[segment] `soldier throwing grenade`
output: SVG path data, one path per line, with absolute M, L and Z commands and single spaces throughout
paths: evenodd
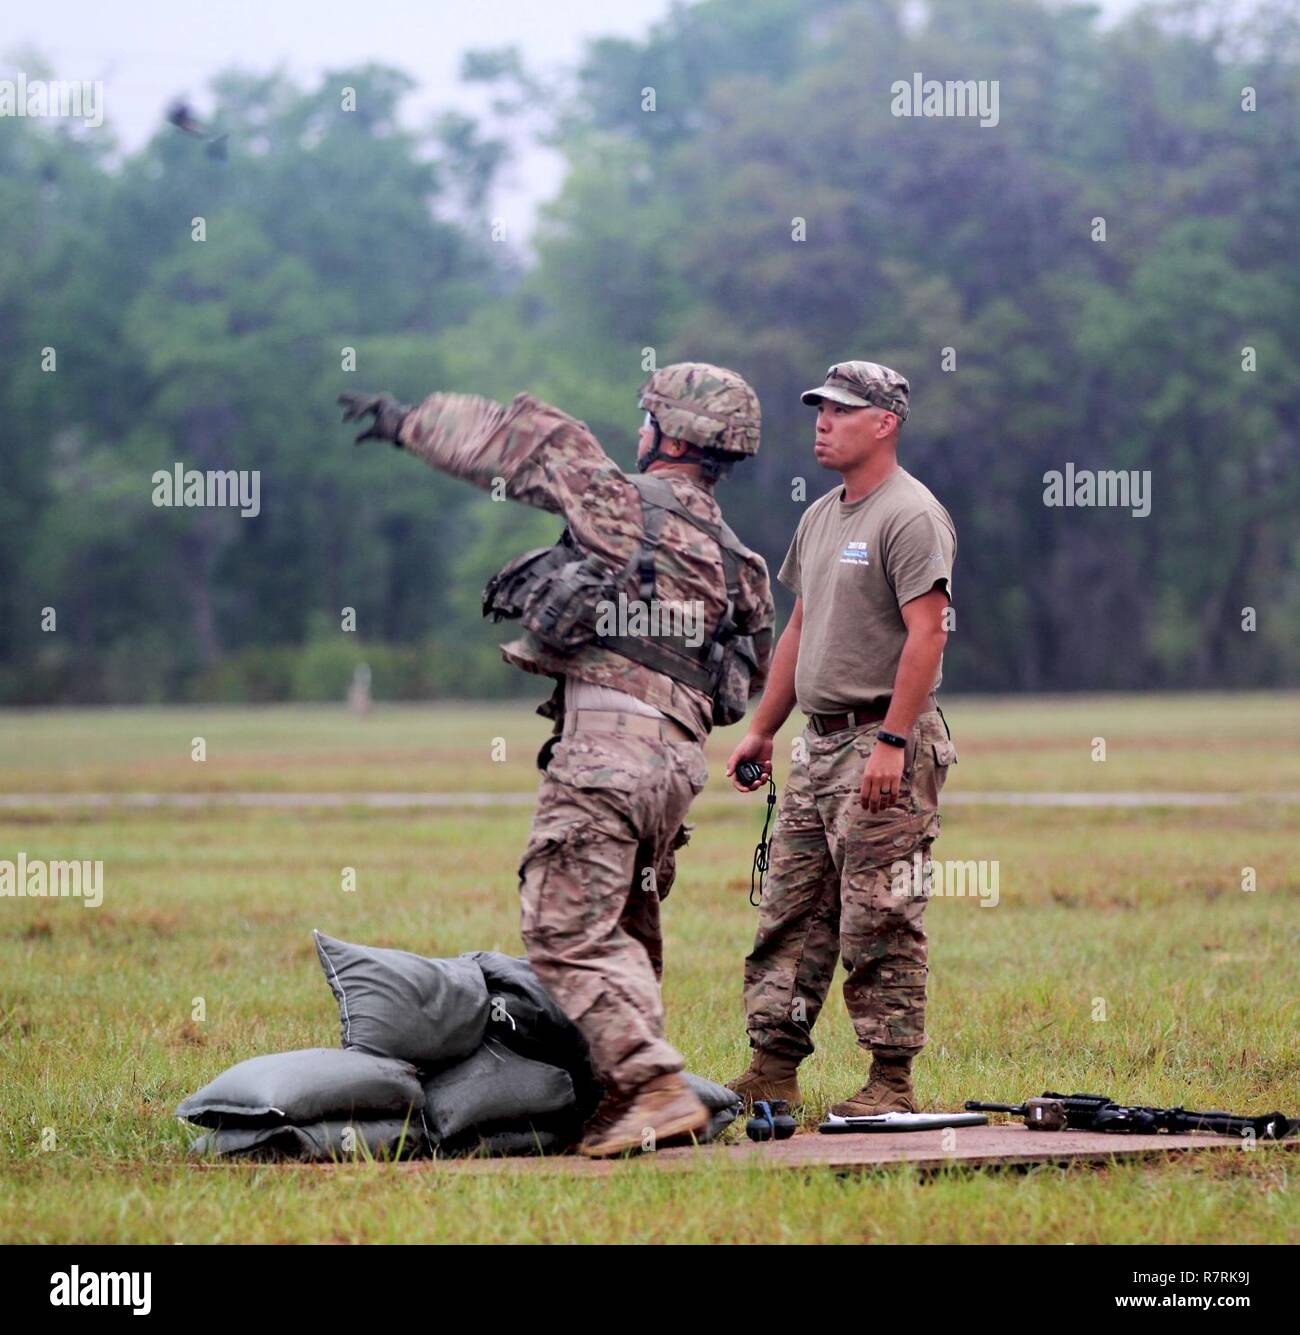
M 591 1158 L 614 1155 L 701 1131 L 710 1115 L 681 1077 L 683 1058 L 664 1038 L 659 907 L 675 876 L 675 850 L 687 841 L 683 819 L 708 777 L 701 745 L 715 722 L 734 722 L 763 683 L 770 658 L 774 610 L 765 562 L 726 528 L 712 492 L 716 479 L 759 448 L 760 412 L 756 394 L 737 373 L 701 363 L 681 363 L 654 372 L 639 396 L 647 418 L 639 436 L 638 476 L 624 474 L 583 424 L 523 393 L 507 407 L 470 395 L 434 393 L 413 409 L 386 395 L 341 394 L 346 420 L 374 417 L 357 440 L 386 439 L 444 471 L 488 489 L 499 478 L 509 498 L 563 515 L 569 526 L 557 547 L 513 561 L 488 588 L 499 615 L 520 616 L 525 634 L 501 649 L 508 663 L 556 679 L 556 692 L 537 712 L 557 720 L 557 731 L 538 759 L 546 771 L 520 869 L 521 931 L 531 966 L 584 1036 L 607 1094 L 586 1128 L 580 1151 Z M 622 593 L 673 606 L 700 605 L 710 637 L 601 635 L 592 600 Z

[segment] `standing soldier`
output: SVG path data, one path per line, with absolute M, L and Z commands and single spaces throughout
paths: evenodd
M 796 703 L 809 718 L 784 790 L 753 950 L 745 962 L 745 1000 L 752 1065 L 730 1085 L 748 1101 L 776 1098 L 801 1103 L 796 1068 L 813 1050 L 811 1033 L 841 955 L 847 969 L 843 994 L 860 1046 L 873 1055 L 869 1081 L 855 1096 L 830 1108 L 839 1117 L 915 1111 L 910 1064 L 923 1045 L 928 943 L 922 921 L 929 890 L 931 845 L 939 831 L 938 800 L 955 751 L 933 692 L 939 686 L 956 541 L 951 517 L 925 486 L 897 465 L 898 430 L 908 414 L 909 384 L 899 373 L 874 363 L 853 360 L 830 367 L 823 385 L 802 394 L 803 403 L 818 406 L 814 450 L 818 464 L 841 474 L 843 485 L 819 499 L 804 514 L 778 577 L 797 597 L 773 660 L 770 682 L 742 742 L 728 761 L 728 775 L 744 760 L 757 761 L 770 775 L 774 736 Z
M 447 473 L 565 517 L 568 527 L 556 547 L 512 561 L 488 586 L 488 611 L 520 617 L 526 633 L 501 649 L 507 662 L 558 681 L 552 698 L 538 710 L 558 725 L 538 760 L 544 772 L 531 834 L 520 867 L 521 931 L 531 965 L 585 1037 L 607 1095 L 588 1125 L 581 1150 L 593 1158 L 649 1147 L 705 1128 L 709 1113 L 682 1079 L 683 1057 L 664 1039 L 660 902 L 671 888 L 687 810 L 708 778 L 702 745 L 714 722 L 735 722 L 763 681 L 770 658 L 774 611 L 765 563 L 727 529 L 713 495 L 713 482 L 759 446 L 760 412 L 756 394 L 737 373 L 702 363 L 682 363 L 656 371 L 642 388 L 638 475 L 625 475 L 582 423 L 523 393 L 507 407 L 470 395 L 434 393 L 413 410 L 385 395 L 341 395 L 347 421 L 373 414 L 374 421 L 358 439 L 387 439 Z

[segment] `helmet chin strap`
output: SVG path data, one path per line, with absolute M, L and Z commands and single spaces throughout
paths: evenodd
M 651 448 L 643 457 L 639 455 L 636 462 L 637 472 L 646 473 L 651 464 L 663 457 L 659 451 L 662 438 L 662 431 L 657 420 L 651 413 L 647 413 L 647 425 L 652 426 L 654 431 L 654 440 Z
M 643 457 L 638 457 L 636 464 L 638 473 L 646 473 L 652 464 L 658 461 L 674 463 L 683 462 L 699 463 L 702 478 L 711 484 L 728 475 L 735 460 L 722 457 L 717 452 L 696 450 L 692 456 L 681 460 L 670 459 L 661 453 L 660 448 L 663 437 L 660 425 L 651 413 L 647 413 L 647 425 L 653 427 L 654 437 L 652 446 Z

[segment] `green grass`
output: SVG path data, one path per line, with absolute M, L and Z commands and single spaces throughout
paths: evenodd
M 103 859 L 105 903 L 0 899 L 0 1241 L 546 1240 L 551 1241 L 1298 1241 L 1294 1154 L 1273 1148 L 1099 1168 L 1040 1168 L 1023 1175 L 954 1169 L 926 1178 L 905 1167 L 862 1176 L 728 1169 L 714 1159 L 684 1176 L 628 1164 L 608 1180 L 457 1175 L 443 1167 L 199 1168 L 185 1161 L 175 1104 L 229 1064 L 255 1054 L 338 1041 L 337 1012 L 314 955 L 309 930 L 437 955 L 481 948 L 519 950 L 515 869 L 529 827 L 526 807 L 443 810 L 0 810 L 0 857 Z M 952 1108 L 973 1097 L 1017 1099 L 1053 1087 L 1184 1106 L 1300 1113 L 1296 967 L 1300 933 L 1295 806 L 1251 800 L 1226 809 L 1045 809 L 951 806 L 936 856 L 999 861 L 1000 903 L 939 898 L 926 913 L 931 945 L 930 1043 L 915 1069 L 922 1106 Z M 0 715 L 0 772 L 9 791 L 202 788 L 526 790 L 536 783 L 530 756 L 547 729 L 525 707 L 381 710 L 363 722 L 328 709 L 87 711 Z M 962 757 L 952 787 L 1258 791 L 1295 787 L 1295 697 L 1248 696 L 1214 705 L 1172 698 L 960 703 L 947 710 Z M 720 773 L 731 732 L 711 746 L 712 782 L 695 809 L 696 832 L 665 910 L 669 1034 L 695 1071 L 725 1080 L 745 1062 L 740 972 L 755 920 L 745 897 L 762 802 L 729 792 Z M 818 1049 L 802 1076 L 814 1113 L 858 1086 L 864 1071 L 836 988 L 817 1028 Z M 191 735 L 208 736 L 207 766 L 186 759 Z M 1087 759 L 1092 736 L 1108 736 L 1109 761 Z M 492 737 L 507 739 L 507 761 L 490 760 Z M 356 868 L 357 891 L 341 890 L 342 868 Z M 1240 889 L 1245 866 L 1256 868 L 1257 890 Z
M 21 1168 L 6 1174 L 0 1231 L 7 1240 L 217 1243 L 349 1242 L 744 1243 L 794 1242 L 971 1243 L 1239 1243 L 1296 1241 L 1298 1224 L 1286 1153 L 1276 1150 L 1186 1158 L 1158 1167 L 1121 1163 L 1108 1167 L 1031 1168 L 1025 1175 L 948 1169 L 928 1178 L 904 1168 L 853 1177 L 748 1167 L 730 1171 L 711 1162 L 688 1174 L 656 1172 L 649 1164 L 628 1164 L 606 1180 L 531 1176 L 466 1176 L 432 1163 L 414 1171 L 371 1165 L 323 1170 L 305 1166 L 223 1168 L 209 1171 L 148 1164 L 100 1167 L 82 1161 L 57 1172 Z
M 335 706 L 126 708 L 107 710 L 0 710 L 0 793 L 100 791 L 512 791 L 536 786 L 535 754 L 552 726 L 525 705 L 453 704 L 439 706 L 386 706 L 359 720 Z M 954 698 L 943 705 L 961 757 L 951 779 L 952 791 L 1161 791 L 1300 792 L 1300 692 L 1170 696 L 1078 696 L 1047 698 Z M 712 772 L 718 779 L 740 729 L 715 732 L 708 748 Z M 778 739 L 777 756 L 789 756 L 789 744 L 802 725 L 797 713 Z M 190 757 L 193 738 L 203 737 L 208 756 L 201 764 Z M 1093 738 L 1106 741 L 1105 761 L 1093 760 Z

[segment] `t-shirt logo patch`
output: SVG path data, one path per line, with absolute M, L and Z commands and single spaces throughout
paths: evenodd
M 840 559 L 840 564 L 866 565 L 870 564 L 868 545 L 865 541 L 847 543 L 842 552 Z

